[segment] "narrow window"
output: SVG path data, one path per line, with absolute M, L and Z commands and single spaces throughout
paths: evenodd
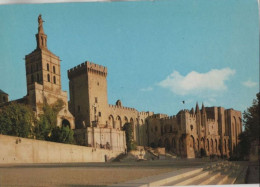
M 6 99 L 3 95 L 3 102 L 6 102 Z
M 50 81 L 50 75 L 48 73 L 47 77 L 49 83 Z
M 39 79 L 39 74 L 37 74 L 37 82 L 41 81 Z
M 95 97 L 95 103 L 98 103 L 98 99 L 99 98 Z
M 101 117 L 101 112 L 99 112 L 99 117 Z
M 56 83 L 56 78 L 57 77 L 53 76 L 53 81 L 55 85 Z
M 47 62 L 47 71 L 49 71 L 49 64 Z
M 42 42 L 42 46 L 44 46 L 44 41 L 42 36 L 41 38 Z
M 36 65 L 36 69 L 38 72 L 38 62 Z
M 53 73 L 56 73 L 55 68 L 55 66 L 53 66 Z
M 31 64 L 31 73 L 33 73 L 33 66 Z

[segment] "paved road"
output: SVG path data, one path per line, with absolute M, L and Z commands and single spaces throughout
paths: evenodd
M 180 169 L 183 168 L 200 167 L 211 162 L 196 159 L 190 160 L 185 159 L 183 160 L 169 160 L 153 161 L 131 162 L 124 163 L 120 162 L 104 163 L 80 163 L 58 164 L 38 164 L 16 165 L 0 165 L 0 186 L 71 186 L 103 186 L 141 178 Z

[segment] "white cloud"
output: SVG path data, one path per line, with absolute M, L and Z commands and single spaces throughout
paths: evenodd
M 254 82 L 250 80 L 246 81 L 241 83 L 243 84 L 243 85 L 250 88 L 257 86 L 257 82 Z
M 233 70 L 229 68 L 226 68 L 222 69 L 213 69 L 208 72 L 204 73 L 200 73 L 193 71 L 189 73 L 185 76 L 183 76 L 177 71 L 175 71 L 164 80 L 159 83 L 158 85 L 164 88 L 170 89 L 173 93 L 180 95 L 195 94 L 199 93 L 203 91 L 222 91 L 227 89 L 225 82 L 227 80 L 233 75 L 235 74 L 235 70 Z
M 141 91 L 145 91 L 143 92 L 148 91 L 152 91 L 153 89 L 153 87 L 146 87 L 148 88 L 143 88 L 139 90 Z

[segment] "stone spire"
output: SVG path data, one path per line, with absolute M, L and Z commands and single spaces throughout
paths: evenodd
M 198 103 L 197 101 L 196 106 L 195 113 L 198 114 L 196 113 L 200 113 L 199 106 L 198 107 Z
M 36 34 L 37 48 L 38 49 L 48 48 L 47 47 L 47 36 L 44 32 L 43 26 L 43 22 L 41 14 L 38 17 L 38 33 Z
M 190 113 L 194 115 L 195 113 L 193 106 L 190 112 Z
M 206 113 L 205 108 L 203 102 L 202 104 L 202 113 L 205 114 Z

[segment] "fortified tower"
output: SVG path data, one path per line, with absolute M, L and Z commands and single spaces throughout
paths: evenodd
M 61 90 L 60 58 L 47 49 L 47 36 L 44 32 L 43 26 L 43 22 L 41 15 L 39 15 L 38 20 L 38 33 L 35 35 L 36 37 L 37 46 L 35 50 L 29 54 L 25 56 L 26 75 L 27 87 L 27 94 L 26 96 L 27 104 L 31 105 L 33 109 L 37 115 L 42 113 L 42 108 L 45 103 L 51 105 L 59 100 L 63 101 L 64 105 L 63 109 L 59 112 L 57 121 L 59 126 L 64 125 L 68 125 L 72 128 L 74 128 L 74 118 L 70 113 L 68 109 L 68 105 L 67 92 Z
M 106 81 L 107 73 L 107 68 L 103 66 L 99 65 L 87 61 L 69 70 L 68 71 L 68 77 L 70 81 L 69 83 L 70 93 L 70 110 L 75 117 L 75 121 L 77 126 L 76 128 L 104 126 L 106 125 L 107 116 L 106 112 L 108 107 L 107 90 L 107 79 Z

